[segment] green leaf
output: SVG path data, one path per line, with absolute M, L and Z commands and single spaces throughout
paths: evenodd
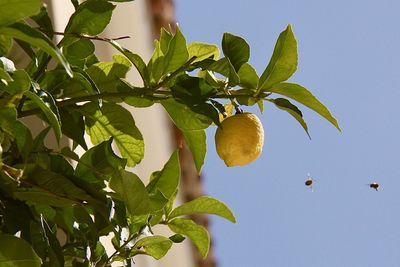
M 40 267 L 42 263 L 41 259 L 39 257 L 32 248 L 29 243 L 22 239 L 11 235 L 0 234 L 0 265 L 4 267 Z
M 30 150 L 32 143 L 32 135 L 29 129 L 21 122 L 17 118 L 17 113 L 15 108 L 0 108 L 0 125 L 1 129 L 8 133 L 16 139 L 17 146 L 21 154 L 26 157 Z
M 115 155 L 111 147 L 112 139 L 104 142 L 91 148 L 83 154 L 78 163 L 75 170 L 75 177 L 73 177 L 73 181 L 82 188 L 97 198 L 103 198 L 102 189 L 106 187 L 104 181 L 110 180 L 113 175 L 121 169 L 125 168 L 126 160 L 120 158 Z
M 76 39 L 76 41 L 64 47 L 63 50 L 64 54 L 69 58 L 82 59 L 84 59 L 88 57 L 95 52 L 95 47 L 92 41 L 88 39 Z
M 144 143 L 142 135 L 136 126 L 133 117 L 129 111 L 119 105 L 112 103 L 103 103 L 101 107 L 96 103 L 91 102 L 84 105 L 80 110 L 86 118 L 85 121 L 89 135 L 93 144 L 98 144 L 109 139 L 112 136 L 123 158 L 127 159 L 127 165 L 133 167 L 141 161 L 144 155 Z
M 0 0 L 0 27 L 9 25 L 15 22 L 19 21 L 36 14 L 39 12 L 42 5 L 42 0 L 23 0 L 25 1 L 17 0 Z
M 61 128 L 63 133 L 74 141 L 78 143 L 80 146 L 86 150 L 88 149 L 84 137 L 85 131 L 85 127 L 82 115 L 78 112 L 72 109 L 63 108 L 59 108 L 59 112 L 61 124 Z
M 117 86 L 121 83 L 120 79 L 125 77 L 131 66 L 131 62 L 127 60 L 127 58 L 121 55 L 113 55 L 113 62 L 100 62 L 92 65 L 86 71 L 98 87 L 101 92 L 117 92 Z
M 171 240 L 163 236 L 150 236 L 139 239 L 133 247 L 138 249 L 142 247 L 143 247 L 147 255 L 149 255 L 158 260 L 165 256 L 168 251 L 171 247 L 173 243 Z
M 20 23 L 16 23 L 7 27 L 0 27 L 0 35 L 4 35 L 12 37 L 26 42 L 41 49 L 59 61 L 65 69 L 68 75 L 72 77 L 72 71 L 67 61 L 59 49 L 53 43 L 48 37 L 39 31 L 36 30 L 27 25 Z
M 49 123 L 53 129 L 57 140 L 59 142 L 61 138 L 62 133 L 61 130 L 61 123 L 59 114 L 58 109 L 52 96 L 46 92 L 42 90 L 40 90 L 38 95 L 30 91 L 28 91 L 24 92 L 24 96 L 25 95 L 30 99 L 41 109 L 48 120 Z
M 150 81 L 150 78 L 148 70 L 146 65 L 142 58 L 138 55 L 133 53 L 127 49 L 126 49 L 122 47 L 116 42 L 112 40 L 108 42 L 111 44 L 119 51 L 125 56 L 128 58 L 131 63 L 135 66 L 139 73 L 144 83 L 144 84 L 146 88 Z
M 206 142 L 206 134 L 204 130 L 185 130 L 187 131 L 182 131 L 183 134 L 186 142 L 192 154 L 193 158 L 198 174 L 200 174 L 205 159 L 207 147 Z
M 183 236 L 179 234 L 175 234 L 169 237 L 169 239 L 175 243 L 179 243 L 183 242 L 186 238 Z
M 246 41 L 242 38 L 229 33 L 224 33 L 222 41 L 222 49 L 225 56 L 230 62 L 233 66 L 236 72 L 238 72 L 241 67 L 244 63 L 248 62 L 250 55 L 250 48 Z
M 274 103 L 277 107 L 288 112 L 291 115 L 298 121 L 305 131 L 310 139 L 311 139 L 311 137 L 308 131 L 308 127 L 306 123 L 303 118 L 302 112 L 294 105 L 289 101 L 287 99 L 281 98 L 276 98 L 278 99 L 274 99 L 268 100 Z
M 145 187 L 143 183 L 138 176 L 132 173 L 128 172 L 124 170 L 120 170 L 119 175 L 115 174 L 111 179 L 109 184 L 110 188 L 116 192 L 124 202 L 130 214 L 134 216 L 148 213 L 150 205 L 149 196 Z
M 74 200 L 85 201 L 90 200 L 90 196 L 81 188 L 76 185 L 68 178 L 63 174 L 44 169 L 38 166 L 36 166 L 33 171 L 29 175 L 29 179 L 40 187 L 40 189 L 43 189 L 50 193 L 60 197 L 66 197 Z
M 268 89 L 275 84 L 280 82 L 285 81 L 292 76 L 292 74 L 296 71 L 297 67 L 298 58 L 297 53 L 297 43 L 294 35 L 291 28 L 291 25 L 288 25 L 285 31 L 281 33 L 276 43 L 273 54 L 269 63 L 267 67 L 262 74 L 259 81 L 258 86 L 258 90 L 264 90 Z
M 3 90 L 12 95 L 20 94 L 26 91 L 28 91 L 31 86 L 31 80 L 29 76 L 25 71 L 21 69 L 22 70 L 17 70 L 12 73 L 10 79 L 11 77 L 12 81 L 8 81 L 7 85 L 0 83 L 0 90 Z
M 224 57 L 213 63 L 208 66 L 207 65 L 207 69 L 221 74 L 228 78 L 229 78 L 229 83 L 232 87 L 240 83 L 240 79 L 234 67 L 229 60 L 225 57 Z
M 170 88 L 175 98 L 180 99 L 184 101 L 193 105 L 203 103 L 212 95 L 216 93 L 216 89 L 207 83 L 204 79 L 197 77 L 193 77 L 185 74 L 180 76 L 176 79 L 175 84 Z
M 333 124 L 339 131 L 341 131 L 340 127 L 337 121 L 326 107 L 309 91 L 305 88 L 299 85 L 290 83 L 279 83 L 268 89 L 269 92 L 276 93 L 290 98 L 308 107 L 316 112 Z
M 206 116 L 202 114 L 197 113 L 193 111 L 186 105 L 179 103 L 172 99 L 161 101 L 161 103 L 168 113 L 170 117 L 178 128 L 184 131 L 187 130 L 199 130 L 207 128 L 212 122 L 212 120 Z
M 179 159 L 178 151 L 175 151 L 171 156 L 167 163 L 165 164 L 163 168 L 150 182 L 147 186 L 147 189 L 151 198 L 158 197 L 158 190 L 164 196 L 167 201 L 172 197 L 173 197 L 178 187 L 181 173 Z
M 12 47 L 13 41 L 13 39 L 11 37 L 3 35 L 0 35 L 0 56 L 7 55 Z
M 186 42 L 185 38 L 178 27 L 176 27 L 176 32 L 169 44 L 167 53 L 165 54 L 164 63 L 164 67 L 163 74 L 166 74 L 172 72 L 176 70 L 184 64 L 188 60 L 189 54 L 187 49 Z
M 13 192 L 13 196 L 17 199 L 24 201 L 29 202 L 35 205 L 50 205 L 50 206 L 63 208 L 64 207 L 69 207 L 76 204 L 76 202 L 67 198 L 53 194 L 49 192 L 44 191 L 38 188 L 31 188 L 29 189 L 21 189 L 18 191 Z
M 173 232 L 187 236 L 196 246 L 203 257 L 206 258 L 209 250 L 210 244 L 210 239 L 209 234 L 206 228 L 197 224 L 190 219 L 186 219 L 176 218 L 169 222 L 168 221 L 168 226 Z
M 244 63 L 239 70 L 238 73 L 240 80 L 240 85 L 241 85 L 249 89 L 256 89 L 258 84 L 259 78 L 256 71 L 250 64 L 246 63 Z
M 208 58 L 217 59 L 219 58 L 220 54 L 220 52 L 218 46 L 213 44 L 209 44 L 197 42 L 194 42 L 189 44 L 187 48 L 188 49 L 189 57 L 187 58 L 191 58 L 196 57 L 196 59 L 192 62 L 194 63 Z
M 101 33 L 109 23 L 111 19 L 113 9 L 115 8 L 115 5 L 101 0 L 93 0 L 91 1 L 87 1 L 81 4 L 73 15 L 71 16 L 67 26 L 66 27 L 65 32 L 70 33 L 76 33 L 85 34 L 93 36 Z
M 212 214 L 217 215 L 226 219 L 236 224 L 236 219 L 231 211 L 225 204 L 218 200 L 207 196 L 201 196 L 176 208 L 170 213 L 169 218 L 173 218 L 184 215 L 201 214 Z

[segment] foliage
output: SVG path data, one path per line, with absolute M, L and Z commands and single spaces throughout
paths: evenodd
M 0 262 L 2 266 L 108 266 L 115 261 L 121 261 L 130 266 L 129 259 L 141 253 L 159 259 L 165 255 L 173 243 L 181 243 L 185 236 L 192 240 L 203 256 L 207 255 L 210 240 L 207 230 L 184 216 L 196 213 L 215 214 L 235 223 L 234 215 L 225 204 L 206 195 L 175 208 L 173 204 L 179 187 L 180 173 L 178 151 L 174 152 L 162 170 L 155 171 L 146 186 L 136 174 L 126 169 L 140 164 L 145 153 L 143 138 L 131 114 L 120 103 L 143 108 L 157 103 L 163 106 L 173 122 L 181 130 L 194 158 L 196 168 L 200 174 L 206 152 L 205 129 L 213 124 L 219 125 L 219 116 L 226 113 L 224 104 L 228 102 L 239 112 L 240 106 L 259 105 L 261 112 L 265 101 L 273 103 L 293 116 L 307 132 L 307 126 L 299 109 L 287 99 L 275 96 L 280 95 L 301 103 L 318 113 L 339 129 L 338 123 L 325 106 L 303 86 L 286 82 L 297 69 L 297 44 L 290 25 L 279 36 L 270 61 L 260 77 L 249 63 L 250 47 L 243 38 L 226 32 L 222 39 L 222 58 L 218 46 L 199 42 L 188 44 L 178 27 L 174 33 L 162 30 L 160 39 L 155 41 L 154 53 L 147 64 L 139 55 L 122 47 L 114 40 L 98 37 L 110 21 L 116 2 L 129 2 L 130 0 L 109 1 L 103 0 L 89 0 L 81 4 L 72 0 L 76 9 L 64 31 L 62 40 L 56 44 L 52 40 L 55 33 L 46 9 L 41 0 L 0 0 L 0 249 Z M 111 62 L 99 62 L 95 54 L 94 41 L 103 41 L 120 51 Z M 16 69 L 9 49 L 17 43 L 25 52 L 30 61 L 25 67 Z M 49 126 L 35 136 L 22 120 L 26 116 L 35 116 Z M 59 143 L 63 136 L 71 141 L 72 147 L 49 148 L 43 143 L 51 130 Z M 143 81 L 143 86 L 132 85 L 123 78 L 132 66 L 137 69 Z M 154 235 L 151 230 L 158 224 L 167 225 L 175 235 L 168 237 Z M 115 252 L 108 256 L 99 237 L 111 235 Z M 85 150 L 82 156 L 73 151 L 79 146 Z M 87 144 L 84 138 L 85 133 L 89 136 L 92 144 Z M 65 240 L 57 237 L 61 233 L 65 234 Z

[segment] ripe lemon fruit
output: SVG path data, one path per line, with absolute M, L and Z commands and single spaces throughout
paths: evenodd
M 215 139 L 216 149 L 219 156 L 225 163 L 229 167 L 246 165 L 256 160 L 260 155 L 262 151 L 264 140 L 264 132 L 262 124 L 258 117 L 251 113 L 240 113 L 223 120 L 215 135 Z

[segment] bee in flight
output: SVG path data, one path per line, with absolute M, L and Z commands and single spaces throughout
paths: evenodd
M 309 172 L 307 175 L 307 180 L 305 181 L 305 185 L 311 189 L 312 192 L 313 190 L 313 185 L 314 181 L 311 177 Z
M 366 184 L 371 188 L 376 189 L 374 190 L 378 191 L 378 188 L 381 186 L 377 183 L 375 182 L 373 182 L 369 184 Z

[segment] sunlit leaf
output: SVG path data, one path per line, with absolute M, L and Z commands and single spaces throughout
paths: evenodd
M 288 26 L 280 35 L 276 43 L 273 54 L 269 63 L 267 67 L 262 74 L 259 81 L 258 86 L 258 90 L 264 90 L 268 89 L 275 84 L 280 82 L 285 81 L 292 76 L 292 74 L 296 71 L 297 67 L 298 58 L 297 53 L 297 42 L 294 35 L 292 31 L 291 25 Z
M 144 155 L 144 143 L 142 135 L 136 126 L 133 118 L 130 112 L 124 108 L 114 103 L 103 103 L 101 107 L 96 103 L 91 102 L 84 105 L 80 110 L 86 118 L 85 121 L 89 135 L 93 144 L 98 144 L 104 141 L 108 141 L 112 136 L 123 158 L 127 159 L 128 166 L 134 166 L 140 162 Z
M 231 211 L 225 204 L 218 200 L 207 196 L 202 196 L 175 208 L 169 215 L 171 219 L 179 216 L 197 214 L 212 214 L 217 215 L 226 219 L 236 224 L 236 219 Z
M 168 226 L 173 232 L 187 236 L 196 246 L 203 257 L 205 259 L 209 251 L 210 243 L 210 239 L 208 231 L 204 227 L 197 224 L 189 219 L 185 219 L 178 218 L 171 220 L 168 224 Z
M 9 25 L 15 22 L 17 22 L 28 17 L 36 14 L 39 12 L 42 5 L 42 0 L 23 0 L 25 1 L 17 0 L 0 0 L 0 27 Z

